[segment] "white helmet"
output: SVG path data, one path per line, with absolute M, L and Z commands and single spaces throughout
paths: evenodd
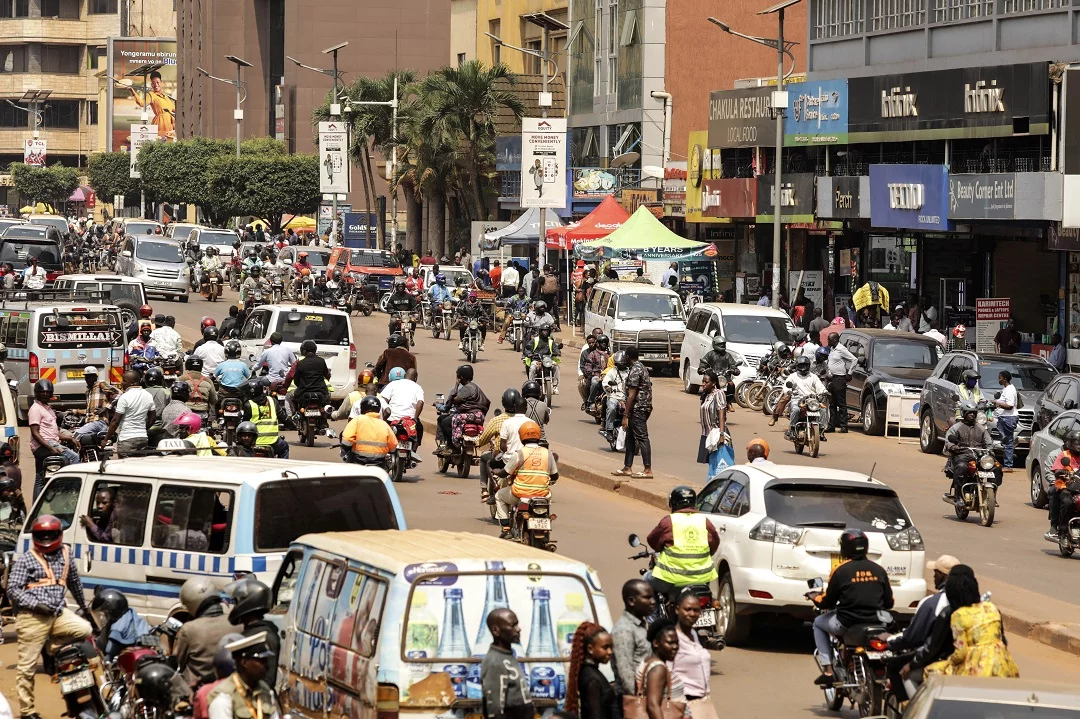
M 180 592 L 180 602 L 192 616 L 196 616 L 199 609 L 208 597 L 220 596 L 220 591 L 212 579 L 202 576 L 189 578 L 183 585 Z

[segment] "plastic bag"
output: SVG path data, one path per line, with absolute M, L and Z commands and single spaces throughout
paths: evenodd
M 623 427 L 619 427 L 617 431 L 616 440 L 615 446 L 617 451 L 625 451 L 625 447 L 627 430 Z

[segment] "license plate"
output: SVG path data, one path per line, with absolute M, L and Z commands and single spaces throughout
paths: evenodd
M 807 417 L 818 418 L 820 417 L 820 412 L 816 411 L 808 411 L 806 414 Z
M 643 353 L 641 356 L 642 359 L 649 360 L 665 360 L 669 358 L 668 354 L 664 353 Z
M 716 626 L 715 609 L 706 609 L 701 612 L 700 618 L 692 625 L 696 628 L 707 627 L 712 627 Z
M 237 411 L 225 411 L 224 414 L 225 417 L 238 417 L 242 414 L 241 413 Z
M 411 443 L 412 442 L 404 441 L 398 443 L 398 449 L 406 452 L 411 451 L 412 448 Z
M 830 573 L 843 563 L 844 560 L 840 554 L 831 554 L 831 568 Z
M 889 657 L 891 657 L 891 653 L 887 652 L 881 652 L 866 651 L 864 654 L 868 660 L 880 660 Z
M 528 528 L 535 530 L 551 530 L 551 520 L 548 518 L 528 518 Z
M 322 413 L 317 409 L 306 409 L 304 412 L 305 416 L 316 417 L 320 417 Z
M 995 475 L 993 471 L 979 470 L 977 476 L 981 479 L 995 479 Z
M 84 379 L 84 372 L 81 368 L 77 370 L 67 370 L 66 375 L 67 379 Z
M 94 686 L 94 676 L 91 670 L 87 668 L 77 672 L 60 676 L 60 685 L 62 694 L 66 695 L 89 688 Z

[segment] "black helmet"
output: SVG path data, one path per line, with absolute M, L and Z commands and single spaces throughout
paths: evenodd
M 865 558 L 868 550 L 868 538 L 862 530 L 851 528 L 844 531 L 840 537 L 840 553 L 842 558 L 847 559 L 856 559 Z
M 241 354 L 241 346 L 239 342 L 235 340 L 229 340 L 225 345 L 225 354 L 228 359 L 238 359 Z
M 669 495 L 669 508 L 674 511 L 694 506 L 696 499 L 696 492 L 689 486 L 682 485 L 674 488 Z
M 317 343 L 313 340 L 309 339 L 304 341 L 301 345 L 300 349 L 302 354 L 317 352 Z
M 149 367 L 146 371 L 143 377 L 143 385 L 149 387 L 159 387 L 163 386 L 164 380 L 164 375 L 162 370 L 158 367 Z
M 811 361 L 809 355 L 803 354 L 796 359 L 795 366 L 797 373 L 801 376 L 806 376 L 809 374 L 811 366 Z
M 203 367 L 203 360 L 199 357 L 193 355 L 186 357 L 185 364 L 185 369 L 189 371 L 201 371 Z
M 176 381 L 170 386 L 171 398 L 176 401 L 187 402 L 190 400 L 190 387 L 186 382 L 180 381 Z
M 522 385 L 521 394 L 525 398 L 530 398 L 539 400 L 542 396 L 542 389 L 539 383 L 534 380 L 528 380 Z
M 334 281 L 340 281 L 342 278 L 342 273 L 340 269 L 335 269 L 333 272 L 332 276 Z
M 458 367 L 456 371 L 456 376 L 468 381 L 472 381 L 474 376 L 474 370 L 472 366 L 468 364 L 463 364 Z
M 777 353 L 781 358 L 786 359 L 790 358 L 792 353 L 790 347 L 784 345 L 778 349 Z
M 960 403 L 959 408 L 962 420 L 969 425 L 974 424 L 978 411 L 976 403 L 971 400 L 965 400 Z
M 47 379 L 39 379 L 34 386 L 34 393 L 45 392 L 51 396 L 54 392 L 54 387 L 52 382 Z
M 522 401 L 522 395 L 516 388 L 507 388 L 502 395 L 502 406 L 505 412 L 512 413 L 519 412 Z
M 166 664 L 161 662 L 155 662 L 144 665 L 136 671 L 134 682 L 139 698 L 151 706 L 172 707 L 171 685 L 176 671 Z
M 402 347 L 403 346 L 402 342 L 404 338 L 400 333 L 394 332 L 388 337 L 387 344 L 388 348 Z
M 360 407 L 361 413 L 365 414 L 373 412 L 376 413 L 381 413 L 382 407 L 378 398 L 374 396 L 365 396 L 360 403 Z
M 271 596 L 271 590 L 267 585 L 257 580 L 253 577 L 249 577 L 234 584 L 231 593 L 235 604 L 229 615 L 229 622 L 237 625 L 242 624 L 244 619 L 253 615 L 253 618 L 260 618 L 270 610 Z
M 252 400 L 260 400 L 266 395 L 266 385 L 263 381 L 263 378 L 253 378 L 245 383 L 248 395 Z
M 1064 444 L 1067 449 L 1072 453 L 1080 452 L 1080 431 L 1072 430 L 1067 433 Z
M 607 335 L 602 334 L 596 337 L 596 346 L 606 351 L 609 347 L 610 341 Z
M 614 366 L 620 369 L 626 369 L 630 364 L 628 355 L 623 351 L 620 350 L 615 353 L 613 357 Z
M 12 492 L 18 489 L 21 489 L 21 483 L 17 481 L 12 477 L 5 474 L 0 474 L 0 494 L 8 492 Z
M 213 326 L 208 326 L 203 331 L 203 336 L 204 340 L 208 341 L 217 341 L 219 335 L 217 327 Z
M 95 594 L 91 604 L 91 609 L 102 613 L 109 622 L 114 622 L 129 610 L 129 604 L 125 595 L 121 592 L 115 589 L 99 587 Z
M 238 438 L 242 435 L 249 435 L 255 437 L 258 435 L 258 430 L 256 425 L 250 421 L 246 421 L 239 424 L 236 429 L 236 435 Z

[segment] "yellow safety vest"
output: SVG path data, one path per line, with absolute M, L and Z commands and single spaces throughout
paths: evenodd
M 977 384 L 975 388 L 969 390 L 964 384 L 957 385 L 958 400 L 955 415 L 957 419 L 961 419 L 961 413 L 959 407 L 960 403 L 966 400 L 970 400 L 977 403 L 983 399 L 981 389 Z
M 550 497 L 550 474 L 548 470 L 550 462 L 550 454 L 548 449 L 540 446 L 526 446 L 521 450 L 523 457 L 522 463 L 515 472 L 512 487 L 512 492 L 517 498 Z
M 705 515 L 698 513 L 672 513 L 671 518 L 674 544 L 660 552 L 652 572 L 653 577 L 674 585 L 705 584 L 717 578 L 717 573 L 712 561 L 708 539 L 707 522 Z
M 273 446 L 279 439 L 279 424 L 276 415 L 275 402 L 268 400 L 267 405 L 263 406 L 253 401 L 250 402 L 251 410 L 251 421 L 255 424 L 258 431 L 256 446 Z

